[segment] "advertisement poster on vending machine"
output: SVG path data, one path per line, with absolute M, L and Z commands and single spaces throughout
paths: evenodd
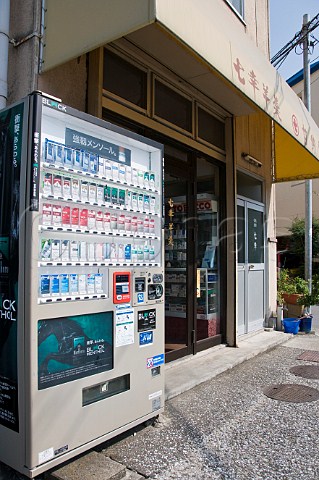
M 17 342 L 18 298 L 19 248 L 19 215 L 20 181 L 22 138 L 24 104 L 19 104 L 0 113 L 0 242 L 0 424 L 15 431 L 19 431 L 17 377 Z

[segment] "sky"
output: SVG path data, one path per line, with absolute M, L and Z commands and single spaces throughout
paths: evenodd
M 270 0 L 270 49 L 272 57 L 293 38 L 295 34 L 301 30 L 304 14 L 308 14 L 311 21 L 319 12 L 319 0 Z M 302 52 L 299 48 L 297 54 L 293 49 L 283 64 L 278 70 L 282 77 L 287 79 L 303 68 L 303 54 L 297 55 Z M 319 60 L 319 42 L 314 48 L 313 52 L 310 57 L 311 62 Z M 319 27 L 313 31 L 314 36 L 319 40 Z

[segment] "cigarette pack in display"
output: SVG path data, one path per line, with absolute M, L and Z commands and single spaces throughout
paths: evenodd
M 92 203 L 96 203 L 96 184 L 92 183 L 90 183 L 89 186 L 89 201 Z
M 154 261 L 155 257 L 155 249 L 153 245 L 150 245 L 149 252 L 149 259 L 150 261 Z
M 52 224 L 55 226 L 62 226 L 62 209 L 61 205 L 52 205 Z
M 102 204 L 100 203 L 104 203 L 104 186 L 102 185 L 97 185 L 96 187 L 96 191 L 97 203 Z
M 137 205 L 137 211 L 139 212 L 143 212 L 144 202 L 144 195 L 140 193 L 138 194 Z
M 107 186 L 105 186 L 104 189 L 104 199 L 106 203 L 110 203 L 111 201 L 111 187 Z
M 90 294 L 94 294 L 95 292 L 95 274 L 93 273 L 87 275 L 87 293 Z
M 147 241 L 144 244 L 144 251 L 143 253 L 144 261 L 149 261 L 149 245 Z
M 118 201 L 119 205 L 125 206 L 125 193 L 126 193 L 124 189 L 119 189 L 118 196 Z
M 55 164 L 57 164 L 62 165 L 64 162 L 64 146 L 60 144 L 56 144 L 55 155 Z
M 89 243 L 87 244 L 88 256 L 88 261 L 94 262 L 95 260 L 95 244 L 93 243 Z
M 143 262 L 144 258 L 144 254 L 143 247 L 141 244 L 138 244 L 137 247 L 137 261 L 139 262 Z
M 103 222 L 103 218 L 104 216 L 102 211 L 97 211 L 96 214 L 96 229 L 99 231 L 103 231 L 104 227 Z
M 150 196 L 148 195 L 144 195 L 144 208 L 143 208 L 146 213 L 149 213 L 150 211 Z
M 149 229 L 150 223 L 149 217 L 145 217 L 144 220 L 144 234 L 148 234 L 149 233 Z
M 98 172 L 100 176 L 104 176 L 104 161 L 105 161 L 104 157 L 99 156 L 98 159 Z
M 72 227 L 78 227 L 79 225 L 79 208 L 77 207 L 73 207 L 71 211 L 71 223 Z
M 103 218 L 104 222 L 104 228 L 105 232 L 110 232 L 111 228 L 111 214 L 108 212 L 104 212 Z
M 125 228 L 124 228 L 127 233 L 131 233 L 131 217 L 128 215 L 126 215 L 125 218 Z
M 69 293 L 69 275 L 67 274 L 61 274 L 60 277 L 60 289 L 61 295 L 68 295 Z
M 135 244 L 133 244 L 131 248 L 131 256 L 132 262 L 133 264 L 137 263 L 137 245 Z
M 55 148 L 56 144 L 50 140 L 46 138 L 45 140 L 44 155 L 45 160 L 48 162 L 54 163 L 55 159 Z
M 85 241 L 81 241 L 80 243 L 79 241 L 79 257 L 80 261 L 87 261 L 87 243 Z
M 70 244 L 70 260 L 73 262 L 78 262 L 79 260 L 79 243 L 76 241 L 71 241 Z
M 50 173 L 44 173 L 43 180 L 43 187 L 42 189 L 44 194 L 47 195 L 52 195 L 52 174 Z
M 40 280 L 40 292 L 41 296 L 49 296 L 50 294 L 50 275 L 41 275 Z
M 65 262 L 69 262 L 70 260 L 70 241 L 68 240 L 65 240 L 61 241 L 61 261 Z
M 65 200 L 68 199 L 72 198 L 71 195 L 71 179 L 68 177 L 62 177 L 62 185 L 63 197 Z
M 83 202 L 87 202 L 88 200 L 88 193 L 89 187 L 88 182 L 84 181 L 81 181 L 81 201 Z
M 139 185 L 138 184 L 138 172 L 136 168 L 132 168 L 131 171 L 131 183 L 135 186 Z
M 96 214 L 95 210 L 89 210 L 88 213 L 88 227 L 91 231 L 92 230 L 96 229 Z
M 126 166 L 122 164 L 119 164 L 118 168 L 119 176 L 119 181 L 123 183 L 126 181 Z
M 90 159 L 90 153 L 86 151 L 83 150 L 82 153 L 82 170 L 86 172 L 89 171 Z
M 125 182 L 129 184 L 131 184 L 132 180 L 132 170 L 131 166 L 126 165 L 126 169 Z
M 79 293 L 78 292 L 78 274 L 70 274 L 69 277 L 69 291 L 70 295 Z
M 110 249 L 111 251 L 110 244 L 108 243 L 104 243 L 103 246 L 103 257 L 105 261 L 109 261 L 110 259 Z
M 71 192 L 72 200 L 75 201 L 79 200 L 80 198 L 80 183 L 78 179 L 74 178 L 72 178 L 71 183 Z
M 110 223 L 110 228 L 112 232 L 117 231 L 118 225 L 117 215 L 112 213 L 111 216 L 110 220 L 111 224 Z
M 137 202 L 138 194 L 136 192 L 132 192 L 132 200 L 131 198 L 132 209 L 135 211 L 137 211 Z
M 144 173 L 144 187 L 146 188 L 150 188 L 149 185 L 149 173 L 150 172 L 146 171 Z
M 78 290 L 79 294 L 86 294 L 87 292 L 87 284 L 86 280 L 87 278 L 86 274 L 79 274 L 78 277 Z
M 155 221 L 152 217 L 149 221 L 149 232 L 151 235 L 155 235 Z
M 105 159 L 104 162 L 104 175 L 108 181 L 112 179 L 112 167 L 111 162 L 107 159 Z
M 111 243 L 110 248 L 110 260 L 114 262 L 118 261 L 117 260 L 117 244 L 113 243 Z
M 54 296 L 58 296 L 60 293 L 60 278 L 58 274 L 54 274 L 50 276 L 51 286 L 51 295 Z
M 126 244 L 125 247 L 124 255 L 125 257 L 125 261 L 127 262 L 131 262 L 131 244 Z
M 156 202 L 156 198 L 154 196 L 150 196 L 150 204 L 149 209 L 150 213 L 155 214 Z
M 123 244 L 119 244 L 118 247 L 118 261 L 120 262 L 124 262 L 125 254 L 124 250 L 124 246 Z
M 90 152 L 89 163 L 89 169 L 90 173 L 94 173 L 93 174 L 97 173 L 98 169 L 98 158 L 97 154 L 91 153 Z
M 42 239 L 41 242 L 41 260 L 45 260 L 47 261 L 51 260 L 51 240 L 49 239 Z
M 103 274 L 101 274 L 97 273 L 96 275 L 95 273 L 95 293 L 100 294 L 102 294 L 104 290 L 103 289 Z
M 130 210 L 131 208 L 132 210 L 132 192 L 130 190 L 126 190 L 125 195 L 125 205 L 126 209 Z
M 66 167 L 72 167 L 73 165 L 73 153 L 72 148 L 66 147 L 64 147 L 64 163 Z
M 78 150 L 74 150 L 73 153 L 73 161 L 74 167 L 75 169 L 80 170 L 82 169 L 82 151 Z
M 58 197 L 62 197 L 62 179 L 60 175 L 53 175 L 53 195 Z
M 117 226 L 119 232 L 124 232 L 125 228 L 125 216 L 126 215 L 122 214 L 120 216 L 119 214 Z
M 155 190 L 155 173 L 153 172 L 149 172 L 149 188 L 153 190 Z
M 101 243 L 96 243 L 95 248 L 95 259 L 97 262 L 101 262 L 103 259 L 103 244 Z
M 112 187 L 111 192 L 111 202 L 114 206 L 115 203 L 117 206 L 118 202 L 118 188 Z
M 144 185 L 144 171 L 140 170 L 138 170 L 137 173 L 138 185 L 139 187 L 143 187 Z
M 71 210 L 69 206 L 64 206 L 62 209 L 62 225 L 66 227 L 69 227 L 70 225 L 70 210 Z
M 42 206 L 42 225 L 52 225 L 52 204 L 44 203 Z
M 86 209 L 81 209 L 80 213 L 80 217 L 79 224 L 81 228 L 88 228 L 88 210 Z
M 52 261 L 56 261 L 60 260 L 61 251 L 60 250 L 61 244 L 60 240 L 52 240 L 51 247 L 51 259 Z
M 112 169 L 112 177 L 113 181 L 118 181 L 119 179 L 119 166 L 117 162 L 113 162 L 111 163 Z
M 140 217 L 138 217 L 137 220 L 137 233 L 141 234 L 140 235 L 144 234 L 144 223 L 142 218 Z
M 137 222 L 138 220 L 136 216 L 134 216 L 133 218 L 132 216 L 131 225 L 131 229 L 132 233 L 136 233 L 137 231 Z

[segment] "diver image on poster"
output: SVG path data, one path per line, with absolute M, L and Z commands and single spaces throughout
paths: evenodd
M 63 317 L 54 319 L 40 320 L 38 324 L 38 388 L 43 389 L 109 370 L 113 368 L 113 312 L 108 312 Z
M 19 209 L 22 138 L 24 104 L 19 104 L 0 113 L 0 241 L 0 424 L 15 431 L 19 431 L 18 414 L 17 362 L 18 287 L 19 259 Z

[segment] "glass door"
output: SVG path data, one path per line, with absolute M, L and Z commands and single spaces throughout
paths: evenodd
M 196 240 L 196 310 L 195 314 L 196 320 L 196 341 L 195 352 L 202 349 L 220 342 L 220 312 L 218 243 L 219 203 L 218 197 L 219 183 L 219 169 L 209 161 L 203 158 L 197 158 L 197 187 L 196 210 L 197 229 Z
M 190 203 L 191 192 L 188 165 L 183 163 L 180 169 L 177 160 L 171 161 L 166 156 L 165 161 L 164 191 L 165 195 L 165 341 L 166 361 L 170 361 L 192 352 L 192 336 L 193 326 L 192 301 L 193 297 L 190 293 L 191 266 L 193 265 L 192 254 L 193 249 L 191 235 L 192 217 Z

